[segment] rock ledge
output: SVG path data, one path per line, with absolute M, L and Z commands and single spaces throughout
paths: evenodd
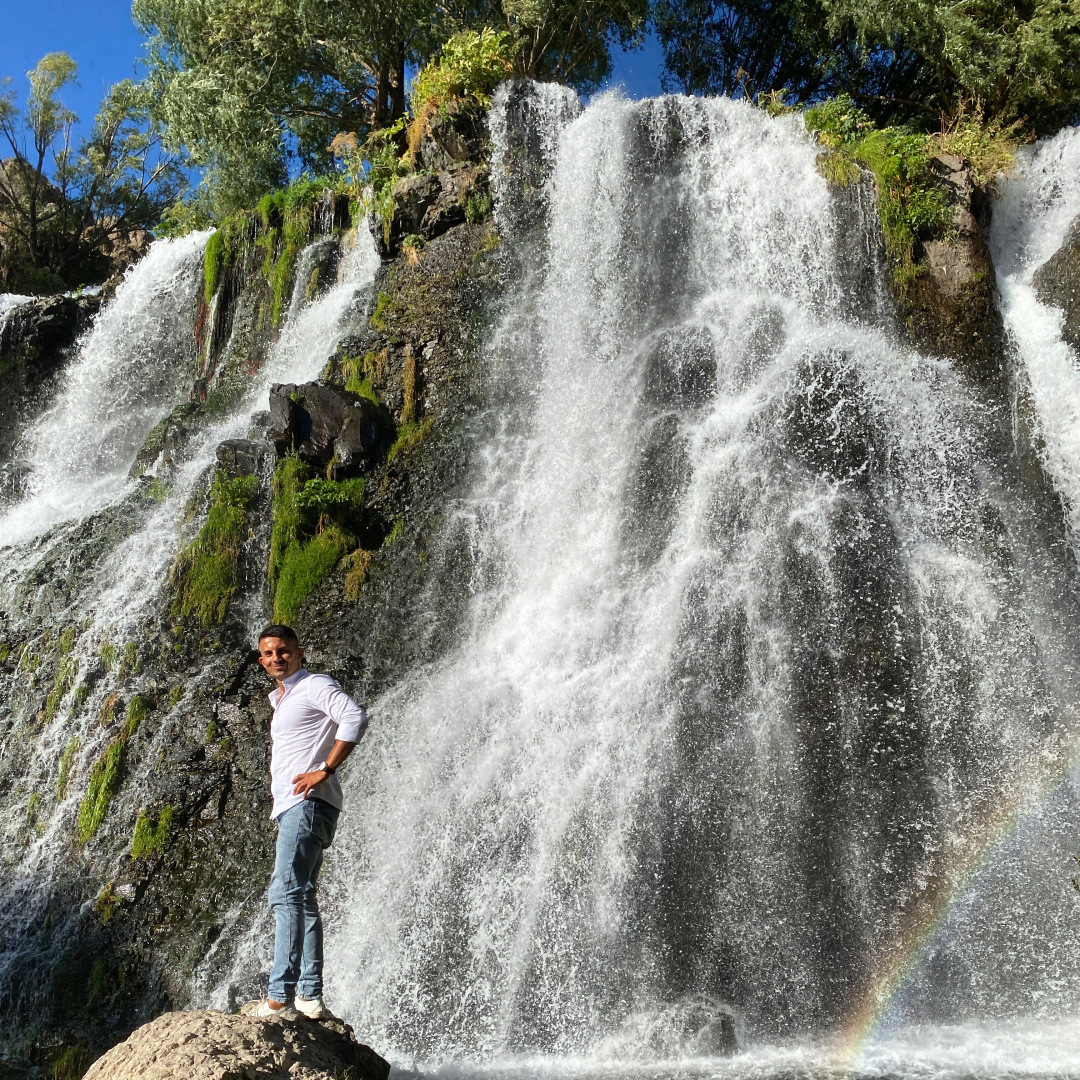
M 114 1047 L 92 1065 L 84 1080 L 289 1080 L 387 1080 L 390 1065 L 375 1052 L 355 1040 L 351 1027 L 339 1021 L 314 1022 L 303 1020 L 291 1022 L 206 1011 L 170 1012 L 137 1029 L 126 1041 Z

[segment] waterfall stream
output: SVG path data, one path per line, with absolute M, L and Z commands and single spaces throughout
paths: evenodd
M 467 611 L 451 649 L 370 702 L 373 726 L 345 772 L 346 808 L 323 875 L 329 1004 L 396 1065 L 452 1076 L 1011 1077 L 1080 1074 L 1080 911 L 1070 880 L 1080 848 L 1075 762 L 1080 700 L 1080 619 L 1075 512 L 1080 503 L 1080 377 L 1057 311 L 1039 302 L 1032 281 L 1080 212 L 1080 139 L 1074 129 L 1025 152 L 995 206 L 992 237 L 1015 394 L 1003 394 L 906 344 L 892 305 L 871 188 L 829 189 L 799 117 L 774 118 L 731 99 L 597 97 L 585 108 L 563 87 L 499 90 L 490 122 L 498 222 L 518 273 L 480 358 L 485 414 L 471 428 L 469 486 L 448 499 L 441 545 L 466 549 Z M 146 434 L 192 390 L 204 233 L 153 245 L 82 340 L 61 392 L 18 449 L 30 467 L 26 497 L 0 512 L 0 605 L 10 620 L 80 628 L 69 662 L 88 697 L 45 714 L 38 694 L 16 688 L 4 738 L 29 763 L 0 818 L 8 863 L 0 911 L 0 1002 L 19 997 L 10 980 L 66 859 L 88 881 L 109 881 L 115 869 L 69 849 L 87 772 L 113 736 L 94 720 L 119 676 L 100 662 L 103 644 L 133 641 L 150 619 L 222 440 L 248 436 L 273 383 L 317 379 L 379 267 L 373 245 L 358 242 L 342 259 L 336 284 L 310 298 L 327 237 L 301 252 L 282 331 L 241 393 L 196 432 L 163 479 L 130 475 Z M 268 966 L 269 927 L 239 906 L 194 981 L 195 1002 L 223 1007 Z M 25 843 L 26 799 L 47 788 L 67 746 L 71 779 L 50 819 Z M 239 599 L 240 622 L 251 631 L 267 616 L 264 582 Z M 151 778 L 139 774 L 122 793 L 131 818 Z M 1038 477 L 1019 446 L 1024 423 L 1036 434 Z M 441 600 L 436 580 L 428 598 L 434 623 Z M 0 297 L 0 321 L 20 298 Z

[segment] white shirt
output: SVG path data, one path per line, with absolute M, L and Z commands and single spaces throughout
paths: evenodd
M 336 740 L 357 743 L 369 723 L 364 709 L 351 699 L 330 676 L 312 673 L 302 668 L 283 681 L 283 686 L 270 694 L 269 699 L 274 712 L 271 725 L 272 749 L 271 768 L 272 818 L 277 819 L 290 808 L 303 801 L 305 797 L 293 793 L 293 777 L 313 771 L 324 762 Z M 312 788 L 309 795 L 341 809 L 343 802 L 342 788 L 336 774 L 331 774 L 326 780 Z

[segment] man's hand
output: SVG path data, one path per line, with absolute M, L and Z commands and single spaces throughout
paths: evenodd
M 312 789 L 327 779 L 330 774 L 327 770 L 319 769 L 314 771 L 298 775 L 291 780 L 294 785 L 293 794 L 300 795 L 306 799 Z M 327 757 L 325 764 L 335 771 L 354 749 L 355 743 L 336 740 Z
M 306 799 L 310 790 L 326 780 L 329 774 L 324 770 L 316 770 L 308 773 L 301 774 L 293 778 L 293 794 L 297 795 L 301 795 Z

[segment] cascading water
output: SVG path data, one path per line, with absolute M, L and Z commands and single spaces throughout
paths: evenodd
M 861 1061 L 868 1072 L 955 1071 L 954 1045 L 981 1045 L 978 1069 L 997 1076 L 1040 1056 L 1066 1071 L 1080 1067 L 1080 1047 L 1061 1025 L 1080 993 L 1080 934 L 1068 879 L 1077 805 L 1068 772 L 1078 686 L 1075 567 L 1054 527 L 1039 525 L 1012 443 L 1009 406 L 899 343 L 886 312 L 850 290 L 868 275 L 837 242 L 856 209 L 829 193 L 798 120 L 771 120 L 742 103 L 672 99 L 634 103 L 607 96 L 560 130 L 549 185 L 545 272 L 513 301 L 487 358 L 492 387 L 526 417 L 478 449 L 482 475 L 454 515 L 475 554 L 470 619 L 454 652 L 372 703 L 376 721 L 347 785 L 348 803 L 324 891 L 333 909 L 328 949 L 332 999 L 373 1044 L 407 1058 L 485 1062 L 540 1053 L 604 1062 L 711 1055 L 739 1028 L 748 1047 L 880 1036 Z M 748 1074 L 827 1066 L 834 1050 L 749 1050 L 725 1067 Z M 1033 1017 L 1011 1041 L 985 1037 L 986 1017 Z
M 312 298 L 311 280 L 297 277 L 290 314 L 268 356 L 228 410 L 196 432 L 162 476 L 131 479 L 132 463 L 149 430 L 190 392 L 195 375 L 195 307 L 206 233 L 171 242 L 158 242 L 131 273 L 82 344 L 64 395 L 31 431 L 28 454 L 34 467 L 34 488 L 3 518 L 0 595 L 7 636 L 27 640 L 8 693 L 12 714 L 3 718 L 1 767 L 18 778 L 17 794 L 0 816 L 7 870 L 0 896 L 0 1004 L 14 1010 L 41 988 L 13 983 L 13 974 L 50 961 L 37 952 L 36 936 L 54 905 L 73 926 L 79 909 L 71 897 L 94 893 L 98 874 L 114 877 L 125 858 L 123 844 L 107 869 L 88 851 L 71 858 L 71 840 L 89 772 L 117 735 L 110 727 L 120 684 L 152 694 L 131 677 L 146 641 L 153 638 L 169 568 L 181 543 L 198 523 L 190 521 L 192 498 L 211 472 L 219 442 L 247 434 L 273 382 L 317 378 L 349 322 L 346 318 L 371 280 L 379 261 L 370 240 L 362 236 L 340 259 L 337 282 Z M 71 627 L 50 700 L 43 711 L 34 677 L 37 648 L 48 648 L 53 627 Z M 57 806 L 28 842 L 25 832 L 27 807 L 55 795 Z M 263 592 L 253 590 L 238 618 L 253 625 L 265 616 Z M 129 814 L 144 804 L 150 771 L 131 780 Z M 165 726 L 146 753 L 151 762 L 162 752 Z M 70 943 L 62 932 L 50 939 L 58 949 Z M 53 768 L 62 759 L 62 781 Z M 87 693 L 70 693 L 78 683 Z

